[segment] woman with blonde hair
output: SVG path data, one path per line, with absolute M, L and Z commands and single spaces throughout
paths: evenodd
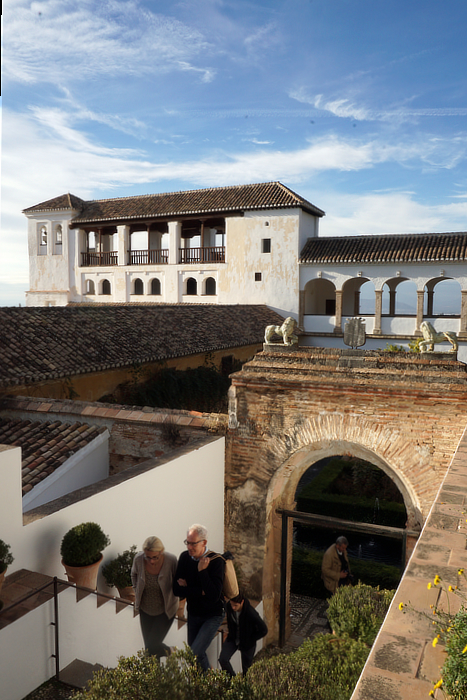
M 158 537 L 152 536 L 146 539 L 143 544 L 143 551 L 136 555 L 133 562 L 131 574 L 133 586 L 135 590 L 135 611 L 139 612 L 141 628 L 145 647 L 149 655 L 153 655 L 159 658 L 170 655 L 170 648 L 163 642 L 171 626 L 178 608 L 179 600 L 173 593 L 173 582 L 177 564 L 177 560 L 175 556 L 165 551 L 164 545 Z

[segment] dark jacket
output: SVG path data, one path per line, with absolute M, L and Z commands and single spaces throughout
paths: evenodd
M 256 642 L 267 634 L 268 629 L 266 624 L 258 613 L 248 600 L 244 599 L 243 607 L 240 613 L 240 618 L 239 622 L 240 626 L 239 641 L 240 639 L 239 648 L 242 650 L 246 650 L 255 646 Z M 231 607 L 230 602 L 226 606 L 228 629 L 228 633 L 227 640 L 236 643 L 237 633 L 237 626 L 235 614 Z
M 187 602 L 187 611 L 189 615 L 208 618 L 223 614 L 224 610 L 222 591 L 225 565 L 223 559 L 219 557 L 212 560 L 207 568 L 202 571 L 198 571 L 198 562 L 191 557 L 189 553 L 185 551 L 180 555 L 174 577 L 173 589 L 174 595 L 181 599 L 186 598 Z M 180 586 L 177 582 L 180 578 L 186 580 L 187 586 Z

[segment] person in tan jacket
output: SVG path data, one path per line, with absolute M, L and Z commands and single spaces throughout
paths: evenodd
M 346 537 L 340 535 L 335 543 L 328 548 L 323 556 L 321 577 L 327 590 L 333 595 L 340 585 L 345 585 L 349 582 L 351 574 L 349 562 L 346 551 L 348 546 L 348 541 Z

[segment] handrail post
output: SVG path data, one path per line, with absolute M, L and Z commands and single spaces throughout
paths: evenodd
M 59 623 L 58 600 L 58 580 L 56 575 L 53 580 L 54 600 L 54 620 L 53 624 L 55 628 L 54 632 L 55 642 L 55 654 L 53 655 L 55 658 L 55 679 L 60 682 L 59 644 Z
M 280 647 L 283 647 L 285 643 L 286 627 L 286 594 L 287 572 L 287 556 L 288 534 L 288 515 L 284 512 L 282 512 L 281 545 L 280 568 L 280 599 L 279 622 L 279 643 Z

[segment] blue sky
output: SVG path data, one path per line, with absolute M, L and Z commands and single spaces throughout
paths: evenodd
M 112 197 L 262 181 L 279 180 L 327 212 L 321 223 L 321 235 L 336 235 L 467 230 L 467 50 L 466 46 L 467 4 L 464 0 L 275 0 L 199 0 L 193 1 L 107 0 L 6 0 L 3 7 L 2 116 L 2 215 L 0 271 L 0 305 L 24 303 L 23 291 L 28 288 L 27 223 L 20 210 L 68 191 L 85 199 Z

